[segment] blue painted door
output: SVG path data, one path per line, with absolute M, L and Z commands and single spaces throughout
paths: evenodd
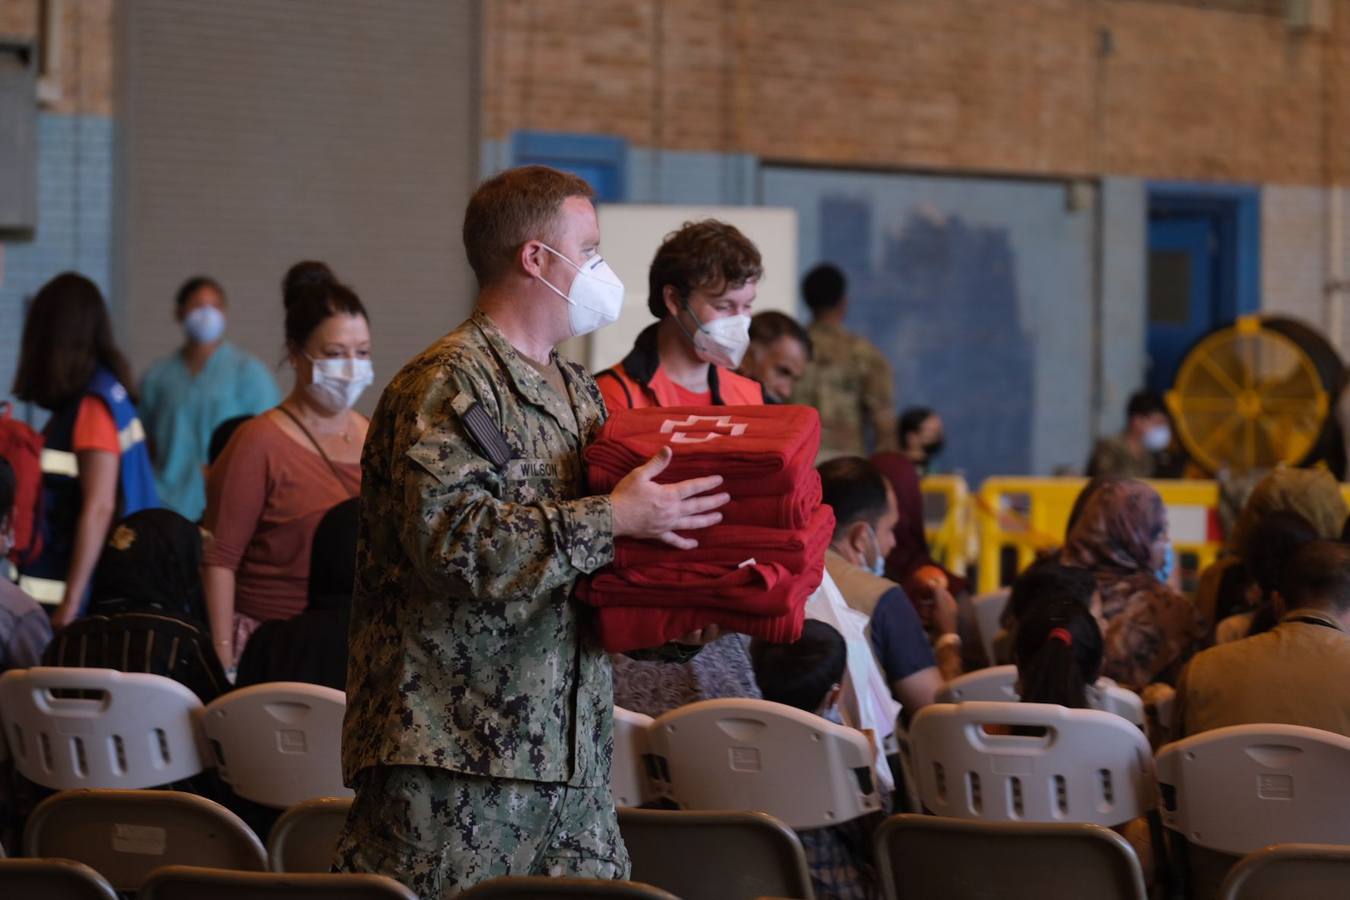
M 1216 272 L 1219 245 L 1218 222 L 1215 217 L 1203 214 L 1152 216 L 1149 221 L 1147 375 L 1148 388 L 1161 392 L 1169 389 L 1184 354 L 1200 338 L 1220 324 Z

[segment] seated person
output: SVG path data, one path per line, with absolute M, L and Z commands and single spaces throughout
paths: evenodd
M 359 499 L 353 498 L 335 506 L 326 513 L 316 529 L 310 563 L 308 605 L 305 611 L 291 619 L 267 621 L 249 639 L 239 663 L 236 687 L 276 681 L 295 681 L 322 685 L 345 691 L 348 651 L 347 636 L 355 574 L 355 558 L 359 517 Z
M 1216 627 L 1215 643 L 1225 643 L 1268 631 L 1276 625 L 1273 603 L 1274 594 L 1281 590 L 1281 581 L 1288 562 L 1298 548 L 1319 538 L 1317 531 L 1303 516 L 1291 511 L 1281 510 L 1269 514 L 1256 523 L 1251 532 L 1248 549 L 1242 567 L 1251 583 L 1256 586 L 1257 600 L 1247 609 L 1237 610 L 1219 621 Z
M 1014 651 L 1018 673 L 1018 692 L 1021 702 L 1046 703 L 1080 709 L 1094 707 L 1095 683 L 1100 675 L 1103 657 L 1103 643 L 1100 629 L 1087 604 L 1080 598 L 1061 594 L 1034 600 L 1019 618 Z
M 43 651 L 51 640 L 52 631 L 48 615 L 37 602 L 6 577 L 0 574 L 0 673 L 10 669 L 23 669 L 38 665 Z M 17 486 L 15 472 L 5 457 L 0 457 L 0 566 L 6 565 L 13 541 L 13 519 Z
M 1268 632 L 1214 647 L 1195 655 L 1181 677 L 1174 706 L 1174 735 L 1178 738 L 1229 725 L 1264 723 L 1300 725 L 1350 736 L 1350 692 L 1343 688 L 1350 680 L 1350 547 L 1337 541 L 1317 540 L 1300 546 L 1291 557 L 1272 601 L 1279 623 Z
M 809 334 L 794 318 L 781 312 L 771 310 L 755 314 L 750 321 L 748 350 L 737 372 L 759 383 L 763 388 L 764 402 L 768 404 L 788 403 L 794 386 L 802 377 L 812 357 L 812 346 Z
M 1003 628 L 994 640 L 995 664 L 1015 664 L 1015 642 L 1019 624 L 1035 607 L 1045 605 L 1060 606 L 1071 603 L 1081 605 L 1093 615 L 1100 618 L 1100 598 L 1096 590 L 1096 580 L 1091 574 L 1080 568 L 1064 566 L 1054 557 L 1048 557 L 1031 564 L 1013 581 L 1009 593 L 1009 598 L 1002 620 Z
M 900 586 L 881 575 L 885 559 L 893 541 L 893 529 L 898 515 L 893 491 L 876 467 L 860 457 L 839 457 L 820 465 L 824 502 L 834 509 L 837 526 L 826 558 L 826 568 L 848 605 L 870 617 L 873 646 L 896 700 L 901 703 L 907 716 L 933 701 L 943 683 L 961 673 L 961 640 L 956 631 L 956 603 L 949 593 L 942 591 L 933 617 L 940 635 L 936 643 L 936 655 L 915 609 Z
M 824 622 L 807 620 L 798 641 L 792 644 L 772 644 L 757 639 L 751 642 L 750 652 L 757 680 L 765 699 L 819 715 L 836 723 L 840 722 L 837 707 L 846 665 L 846 645 L 840 633 Z M 798 831 L 809 865 L 813 889 L 818 900 L 865 900 L 879 896 L 872 859 L 871 838 L 880 816 L 869 815 L 837 825 Z
M 205 607 L 201 582 L 202 540 L 198 527 L 170 510 L 150 509 L 128 516 L 113 529 L 101 554 L 94 575 L 89 615 L 77 620 L 61 632 L 48 648 L 43 660 L 46 665 L 110 668 L 125 672 L 144 672 L 169 677 L 192 689 L 205 704 L 229 690 L 229 684 L 212 648 L 204 617 Z
M 900 453 L 912 462 L 922 477 L 932 473 L 934 461 L 944 448 L 945 440 L 945 429 L 942 419 L 934 409 L 920 406 L 906 409 L 901 413 L 898 423 L 898 436 L 900 444 Z

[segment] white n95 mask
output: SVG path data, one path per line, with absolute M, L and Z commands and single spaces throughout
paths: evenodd
M 616 321 L 621 313 L 624 296 L 624 285 L 605 260 L 597 254 L 580 265 L 546 244 L 540 245 L 578 271 L 567 295 L 540 275 L 540 280 L 568 303 L 570 328 L 573 336 L 580 336 L 591 333 Z
M 184 318 L 183 327 L 186 336 L 193 342 L 204 345 L 213 344 L 222 338 L 227 322 L 221 309 L 211 306 L 203 306 L 193 310 Z
M 685 308 L 693 319 L 700 324 L 691 339 L 696 355 L 705 362 L 728 369 L 737 369 L 746 354 L 749 344 L 750 316 L 739 315 L 715 319 L 706 323 L 700 322 L 686 301 Z
M 336 358 L 311 359 L 313 372 L 311 382 L 306 388 L 309 395 L 320 407 L 331 413 L 336 413 L 353 406 L 367 387 L 373 382 L 373 367 L 370 359 Z

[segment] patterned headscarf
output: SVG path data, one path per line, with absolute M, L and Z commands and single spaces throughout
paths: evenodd
M 1153 547 L 1167 532 L 1166 509 L 1157 491 L 1143 481 L 1124 479 L 1102 484 L 1086 502 L 1063 551 L 1064 563 L 1090 570 L 1097 580 L 1105 647 L 1103 674 L 1138 691 L 1153 681 L 1174 682 L 1184 662 L 1199 648 L 1208 630 L 1192 602 L 1158 580 L 1154 572 Z

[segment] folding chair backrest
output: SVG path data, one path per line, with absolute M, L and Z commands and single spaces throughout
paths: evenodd
M 956 677 L 937 693 L 937 702 L 944 703 L 977 702 L 1016 702 L 1020 699 L 1017 689 L 1018 672 L 1015 665 L 1003 665 L 978 670 Z M 1088 694 L 1090 707 L 1119 715 L 1142 729 L 1145 723 L 1143 702 L 1137 694 L 1119 686 L 1110 678 L 1100 678 Z
M 168 678 L 152 674 L 122 673 L 113 670 L 36 667 L 25 670 L 11 670 L 0 677 L 0 711 L 18 772 L 33 782 L 52 789 L 97 788 L 147 788 L 186 779 L 201 772 L 204 766 L 194 719 L 202 705 L 192 690 Z
M 640 882 L 527 876 L 513 876 L 496 878 L 473 887 L 457 895 L 460 900 L 540 900 L 553 897 L 566 897 L 575 900 L 680 900 L 668 892 Z
M 685 810 L 760 810 L 782 820 L 791 828 L 808 829 L 848 821 L 881 808 L 871 770 L 872 751 L 866 737 L 860 732 L 785 705 L 754 699 L 707 700 L 679 707 L 656 718 L 649 731 L 657 783 L 664 794 Z
M 61 792 L 41 802 L 30 817 L 24 830 L 24 854 L 33 857 L 56 857 L 81 861 L 100 873 L 119 891 L 137 891 L 150 872 L 162 866 L 180 864 L 257 871 L 265 870 L 266 859 L 263 847 L 251 830 L 229 810 L 203 797 L 174 791 L 75 790 Z
M 1003 588 L 992 592 L 976 596 L 971 600 L 978 636 L 990 663 L 996 662 L 994 641 L 1002 628 L 1002 617 L 1010 597 L 1010 588 Z
M 1245 857 L 1230 871 L 1219 892 L 1219 900 L 1287 900 L 1292 897 L 1301 900 L 1343 900 L 1350 892 L 1350 847 L 1320 844 L 1281 844 L 1259 850 Z
M 803 898 L 810 900 L 813 896 L 803 848 L 796 834 L 781 821 L 760 812 L 699 812 L 627 809 L 618 810 L 619 827 L 632 862 L 632 879 L 692 900 L 753 900 L 760 897 Z
M 1058 897 L 1078 897 L 1096 900 L 1147 900 L 1145 882 L 1138 858 L 1124 837 L 1106 828 L 1091 824 L 979 822 L 934 816 L 900 815 L 888 819 L 876 833 L 877 863 L 884 897 L 908 900 L 1041 900 Z
M 290 874 L 249 872 L 177 865 L 161 868 L 152 874 L 138 894 L 137 900 L 300 900 L 305 897 L 314 900 L 418 900 L 417 896 L 405 886 L 389 877 L 370 874 Z
M 203 729 L 222 779 L 241 797 L 274 808 L 285 808 L 315 797 L 350 797 L 353 793 L 343 785 L 340 758 L 341 738 L 345 701 L 343 692 L 324 686 L 294 682 L 259 684 L 231 692 L 207 705 L 202 718 Z
M 1288 842 L 1350 844 L 1350 784 L 1344 774 L 1350 770 L 1350 737 L 1301 726 L 1265 724 L 1233 726 L 1207 731 L 1160 748 L 1156 764 L 1162 800 L 1162 821 L 1195 844 L 1227 854 L 1241 855 L 1269 845 Z
M 615 706 L 613 734 L 614 746 L 611 774 L 611 785 L 615 806 L 640 806 L 657 796 L 647 773 L 647 757 L 650 751 L 649 730 L 653 722 L 652 717 Z
M 961 675 L 945 685 L 937 694 L 937 703 L 984 702 L 1017 702 L 1019 698 L 1016 687 L 1018 676 L 1016 665 L 1002 665 L 981 669 Z
M 82 863 L 65 859 L 0 859 L 0 898 L 40 898 L 44 900 L 117 900 L 117 895 L 112 886 L 98 873 Z
M 267 845 L 269 871 L 292 873 L 324 873 L 330 871 L 338 839 L 343 828 L 352 802 L 350 798 L 315 798 L 292 806 L 277 821 L 270 832 Z
M 921 709 L 911 723 L 910 736 L 916 780 L 922 805 L 934 814 L 968 819 L 1038 822 L 1085 822 L 1108 826 L 1123 824 L 1153 807 L 1154 793 L 1151 752 L 1144 733 L 1119 716 L 1097 710 L 1080 710 L 1045 704 L 971 702 L 933 705 Z M 1044 729 L 1042 736 L 1024 736 L 1031 729 Z M 1013 733 L 988 733 L 990 728 Z

